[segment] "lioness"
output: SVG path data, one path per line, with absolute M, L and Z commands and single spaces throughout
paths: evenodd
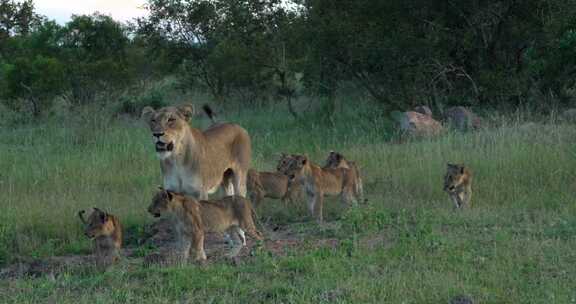
M 459 208 L 465 206 L 470 207 L 472 203 L 470 203 L 472 192 L 471 184 L 472 180 L 472 173 L 469 168 L 468 168 L 462 164 L 453 164 L 447 163 L 447 171 L 444 178 L 444 191 L 447 192 L 454 203 L 456 208 Z
M 328 156 L 326 160 L 325 164 L 323 168 L 341 168 L 350 169 L 354 175 L 354 178 L 356 181 L 354 189 L 356 197 L 358 197 L 360 202 L 365 202 L 364 197 L 362 176 L 360 170 L 355 162 L 346 160 L 342 154 L 337 152 L 331 151 Z
M 195 250 L 195 261 L 207 260 L 204 248 L 204 238 L 206 232 L 228 233 L 237 245 L 230 253 L 230 257 L 235 257 L 246 244 L 245 232 L 252 237 L 258 240 L 262 240 L 262 236 L 256 228 L 252 217 L 253 211 L 251 203 L 246 199 L 240 196 L 227 196 L 218 200 L 197 200 L 169 190 L 160 189 L 155 195 L 148 209 L 149 213 L 156 217 L 166 214 L 173 216 L 177 240 L 186 260 L 192 250 Z
M 163 184 L 166 189 L 201 199 L 207 199 L 208 195 L 216 191 L 221 185 L 227 195 L 235 195 L 246 196 L 246 176 L 251 162 L 251 141 L 248 132 L 238 125 L 230 123 L 216 123 L 204 131 L 191 127 L 188 122 L 194 112 L 191 104 L 177 107 L 170 106 L 155 110 L 150 107 L 145 107 L 142 112 L 142 118 L 148 122 L 160 162 L 163 179 Z M 206 105 L 204 108 L 209 117 L 213 120 L 212 111 Z
M 259 206 L 264 197 L 276 199 L 281 199 L 282 202 L 286 204 L 286 201 L 290 201 L 291 204 L 299 193 L 301 188 L 299 184 L 289 183 L 288 177 L 278 172 L 259 172 L 253 169 L 248 170 L 247 185 L 248 193 L 252 202 L 254 202 L 254 206 Z
M 113 215 L 94 207 L 87 221 L 84 217 L 85 210 L 78 211 L 78 215 L 80 219 L 85 225 L 85 235 L 94 240 L 94 247 L 95 253 L 98 263 L 103 264 L 107 264 L 118 261 L 120 254 L 120 250 L 122 246 L 122 236 L 123 238 L 122 226 L 118 218 Z
M 289 177 L 290 180 L 296 183 L 300 183 L 305 190 L 306 195 L 308 198 L 308 204 L 309 212 L 314 216 L 318 207 L 317 219 L 321 224 L 323 221 L 323 205 L 324 195 L 340 195 L 342 202 L 346 205 L 350 205 L 354 200 L 358 202 L 358 197 L 355 196 L 354 190 L 356 181 L 352 170 L 343 168 L 322 168 L 315 164 L 309 161 L 307 156 L 301 155 L 287 155 L 283 154 L 277 168 L 279 172 Z

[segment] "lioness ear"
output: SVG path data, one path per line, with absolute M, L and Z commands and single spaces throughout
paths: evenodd
M 107 221 L 108 215 L 106 213 L 102 212 L 99 215 L 99 217 L 102 223 L 105 223 Z
M 459 167 L 460 173 L 460 174 L 464 174 L 464 171 L 465 167 L 466 166 L 462 165 Z
M 141 118 L 141 119 L 145 120 L 149 120 L 151 116 L 155 113 L 155 111 L 152 107 L 148 106 L 147 106 L 142 109 Z
M 300 160 L 301 165 L 306 165 L 307 161 L 307 156 L 302 156 Z
M 186 120 L 190 120 L 192 116 L 194 113 L 194 109 L 193 105 L 189 104 L 184 104 L 186 105 L 181 105 L 177 107 L 177 108 L 179 112 Z

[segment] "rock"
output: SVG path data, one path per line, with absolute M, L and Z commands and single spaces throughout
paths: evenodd
M 399 118 L 400 126 L 400 130 L 405 134 L 415 136 L 432 136 L 440 134 L 444 130 L 443 126 L 439 122 L 435 120 L 430 116 L 417 112 L 411 111 L 401 113 Z
M 418 106 L 413 110 L 416 112 L 432 117 L 432 113 L 431 109 L 427 106 L 423 105 L 419 106 Z
M 573 108 L 565 110 L 560 117 L 562 121 L 572 123 L 576 123 L 576 108 Z
M 463 131 L 471 129 L 477 129 L 481 127 L 482 123 L 479 117 L 467 108 L 460 106 L 455 106 L 457 107 L 452 107 L 445 110 L 444 115 L 446 122 L 453 127 L 459 130 Z

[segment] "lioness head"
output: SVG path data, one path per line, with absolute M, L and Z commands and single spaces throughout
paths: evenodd
M 160 187 L 159 191 L 155 195 L 152 200 L 152 202 L 147 211 L 155 217 L 160 217 L 164 213 L 168 211 L 172 210 L 175 204 L 175 193 L 171 191 L 164 189 Z
M 182 145 L 182 141 L 184 137 L 186 129 L 189 127 L 188 122 L 193 114 L 194 110 L 193 105 L 185 105 L 176 107 L 173 106 L 165 107 L 155 110 L 150 107 L 145 107 L 142 112 L 142 117 L 149 125 L 151 131 L 157 154 L 159 158 L 164 159 L 170 157 L 174 151 L 178 151 Z
M 84 217 L 85 210 L 78 211 L 78 215 L 83 223 L 86 225 L 84 231 L 86 236 L 90 238 L 97 238 L 103 236 L 110 236 L 114 233 L 115 226 L 111 216 L 107 213 L 99 209 L 94 207 L 92 212 L 86 221 Z
M 447 163 L 447 171 L 444 178 L 444 191 L 449 192 L 454 192 L 458 186 L 464 182 L 465 174 L 465 166 L 460 164 L 453 164 Z
M 345 160 L 343 155 L 337 152 L 331 151 L 325 163 L 324 168 L 347 168 L 348 170 L 348 165 Z
M 290 181 L 294 180 L 297 176 L 301 176 L 302 171 L 307 164 L 308 164 L 308 160 L 307 156 L 301 155 L 290 155 L 290 156 L 283 154 L 281 158 L 277 167 L 278 172 L 282 173 L 288 177 Z

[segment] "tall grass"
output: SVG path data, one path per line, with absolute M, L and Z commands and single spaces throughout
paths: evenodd
M 217 264 L 199 268 L 192 265 L 183 268 L 145 269 L 133 264 L 125 264 L 105 273 L 81 274 L 69 273 L 54 281 L 49 278 L 19 280 L 14 283 L 0 283 L 0 298 L 5 302 L 102 302 L 271 302 L 296 303 L 311 302 L 446 303 L 454 295 L 464 293 L 484 303 L 574 303 L 576 297 L 571 278 L 576 274 L 575 151 L 576 130 L 571 125 L 513 123 L 472 133 L 451 132 L 433 139 L 410 140 L 400 144 L 390 140 L 394 137 L 391 122 L 385 115 L 362 103 L 337 114 L 334 125 L 322 123 L 311 113 L 307 122 L 297 122 L 283 111 L 271 109 L 230 111 L 223 114 L 225 120 L 237 122 L 251 132 L 254 150 L 253 165 L 262 170 L 272 170 L 280 152 L 307 153 L 315 162 L 322 162 L 330 150 L 338 150 L 361 165 L 369 206 L 344 211 L 329 199 L 328 221 L 339 223 L 334 228 L 318 227 L 312 222 L 305 225 L 314 232 L 311 238 L 329 235 L 342 241 L 336 249 L 313 247 L 281 258 L 260 254 L 240 267 Z M 161 182 L 158 162 L 146 126 L 136 121 L 110 119 L 103 113 L 62 121 L 52 121 L 0 131 L 0 190 L 2 194 L 0 220 L 0 264 L 9 263 L 20 257 L 35 257 L 90 252 L 90 244 L 82 234 L 75 214 L 78 210 L 95 206 L 109 210 L 120 217 L 131 234 L 135 234 L 151 220 L 145 211 L 156 186 Z M 446 162 L 464 162 L 474 171 L 473 209 L 455 212 L 446 194 L 442 192 L 442 179 Z M 283 205 L 271 202 L 258 213 L 281 224 L 307 217 L 303 207 L 284 210 Z M 137 246 L 133 235 L 129 238 L 128 246 Z M 193 125 L 207 125 L 206 121 L 193 121 Z

